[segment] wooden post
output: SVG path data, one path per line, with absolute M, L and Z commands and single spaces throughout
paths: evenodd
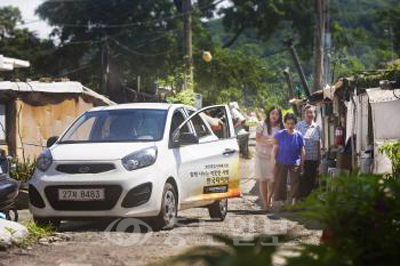
M 12 97 L 8 103 L 7 102 L 6 109 L 6 141 L 8 148 L 8 154 L 15 158 L 17 157 L 17 119 L 16 100 Z
M 290 52 L 295 65 L 300 77 L 300 78 L 306 97 L 310 97 L 311 96 L 309 88 L 306 80 L 305 75 L 298 58 L 297 54 L 293 45 L 293 40 L 291 39 L 289 39 L 285 41 L 285 43 L 289 49 Z
M 324 84 L 324 43 L 326 23 L 325 24 L 326 19 L 326 15 L 324 11 L 326 8 L 326 0 L 315 0 L 316 22 L 315 33 L 314 42 L 315 40 L 314 61 L 314 77 L 313 81 L 312 92 L 314 92 L 322 89 Z
M 183 15 L 184 25 L 185 47 L 185 61 L 186 71 L 184 79 L 184 89 L 188 89 L 188 80 L 190 85 L 191 83 L 192 85 L 193 77 L 193 63 L 192 40 L 192 18 L 191 20 L 192 5 L 191 0 L 183 0 Z
M 288 86 L 289 96 L 290 99 L 289 100 L 294 98 L 294 96 L 295 98 L 293 85 L 291 73 L 289 67 L 286 67 L 284 71 L 283 72 L 285 76 Z

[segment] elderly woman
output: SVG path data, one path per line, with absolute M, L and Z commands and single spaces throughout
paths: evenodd
M 263 202 L 263 209 L 268 210 L 271 205 L 271 201 L 274 188 L 274 176 L 272 172 L 271 154 L 274 140 L 274 136 L 279 130 L 283 129 L 282 115 L 281 110 L 277 107 L 273 106 L 266 114 L 266 119 L 258 124 L 256 131 L 256 142 L 255 171 L 255 175 L 259 183 L 259 188 L 260 196 Z
M 305 147 L 306 153 L 304 165 L 304 173 L 300 177 L 300 197 L 307 197 L 311 192 L 314 188 L 317 174 L 317 170 L 320 163 L 320 159 L 321 151 L 320 153 L 321 142 L 320 144 L 321 137 L 321 133 L 320 128 L 314 121 L 316 116 L 315 107 L 311 105 L 306 105 L 303 112 L 304 116 L 304 121 L 299 122 L 297 125 L 297 130 L 301 132 L 304 138 L 305 142 Z
M 287 177 L 289 172 L 291 185 L 291 202 L 296 203 L 299 197 L 299 176 L 303 169 L 304 165 L 304 155 L 305 157 L 304 140 L 302 134 L 295 129 L 297 121 L 296 117 L 292 113 L 287 113 L 284 118 L 285 129 L 281 130 L 274 136 L 275 140 L 272 152 L 272 157 L 274 161 L 274 167 L 273 171 L 276 173 L 275 182 L 274 198 L 275 202 L 275 207 L 279 207 L 280 204 L 287 200 Z

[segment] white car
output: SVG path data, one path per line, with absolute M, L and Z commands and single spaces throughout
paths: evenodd
M 240 180 L 238 146 L 229 109 L 224 105 L 206 107 L 198 111 L 191 107 L 177 104 L 151 103 L 135 103 L 95 108 L 83 114 L 59 137 L 51 137 L 47 142 L 48 149 L 44 150 L 37 160 L 37 167 L 29 185 L 30 209 L 37 224 L 51 224 L 58 225 L 61 220 L 104 217 L 154 217 L 155 226 L 161 228 L 172 227 L 178 210 L 196 207 L 208 207 L 210 216 L 223 221 L 227 212 L 227 198 L 240 196 Z

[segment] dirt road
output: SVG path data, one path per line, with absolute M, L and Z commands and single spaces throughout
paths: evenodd
M 285 219 L 283 214 L 262 214 L 257 204 L 256 183 L 253 173 L 253 160 L 242 160 L 241 164 L 242 170 L 242 185 L 243 197 L 229 200 L 229 212 L 224 222 L 210 220 L 208 213 L 205 209 L 196 209 L 179 212 L 181 226 L 169 231 L 154 232 L 146 233 L 146 230 L 139 230 L 138 221 L 134 220 L 127 221 L 131 228 L 119 228 L 112 232 L 108 232 L 108 227 L 113 221 L 102 221 L 70 222 L 62 224 L 61 231 L 65 240 L 50 243 L 45 240 L 29 249 L 12 249 L 5 252 L 0 252 L 0 265 L 12 266 L 17 265 L 31 265 L 44 266 L 48 265 L 67 266 L 112 265 L 146 265 L 170 256 L 179 254 L 189 247 L 206 244 L 208 245 L 219 244 L 207 234 L 214 233 L 225 234 L 233 237 L 250 239 L 259 234 L 283 233 L 290 231 L 300 234 L 309 235 L 304 241 L 311 242 L 318 242 L 320 231 L 308 229 L 298 222 Z M 275 263 L 280 264 L 279 258 Z M 28 217 L 27 212 L 22 215 Z

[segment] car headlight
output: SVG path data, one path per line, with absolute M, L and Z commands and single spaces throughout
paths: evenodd
M 43 172 L 47 171 L 51 165 L 53 161 L 53 159 L 50 150 L 46 149 L 40 155 L 37 160 L 36 166 L 37 168 L 38 169 Z
M 130 171 L 146 167 L 151 165 L 155 163 L 157 156 L 157 148 L 155 147 L 150 147 L 152 148 L 147 148 L 130 154 L 126 156 L 122 159 L 122 163 L 125 168 L 129 171 Z

